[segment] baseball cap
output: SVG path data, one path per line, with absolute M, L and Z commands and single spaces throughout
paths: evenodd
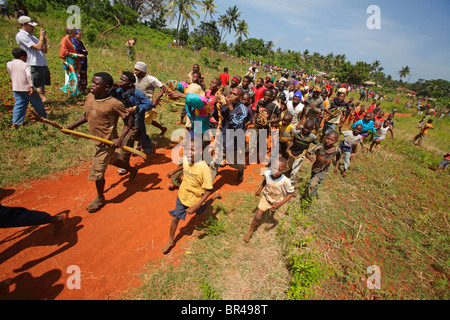
M 33 26 L 37 26 L 38 24 L 29 17 L 27 16 L 21 16 L 20 18 L 19 16 L 18 22 L 21 24 L 27 24 Z

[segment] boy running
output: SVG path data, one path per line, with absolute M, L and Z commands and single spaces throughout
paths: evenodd
M 263 195 L 258 205 L 257 211 L 253 218 L 250 228 L 244 239 L 245 242 L 249 242 L 256 228 L 260 222 L 264 212 L 270 209 L 273 217 L 276 210 L 292 198 L 294 194 L 294 188 L 289 178 L 285 177 L 283 173 L 285 172 L 287 164 L 286 159 L 281 157 L 278 161 L 275 160 L 273 164 L 276 169 L 273 172 L 271 167 L 264 172 L 264 179 L 254 196 L 260 196 L 262 190 Z
M 311 199 L 316 195 L 318 187 L 321 182 L 327 175 L 334 157 L 336 164 L 334 170 L 335 175 L 338 171 L 339 160 L 341 156 L 341 152 L 340 148 L 334 145 L 337 141 L 339 136 L 338 132 L 334 131 L 330 131 L 325 137 L 325 139 L 323 143 L 317 145 L 310 150 L 306 153 L 306 157 L 313 163 L 311 171 L 311 177 L 307 191 L 306 197 Z M 317 157 L 313 158 L 313 153 Z
M 378 128 L 376 135 L 374 137 L 370 147 L 370 152 L 372 152 L 372 149 L 374 145 L 378 146 L 379 145 L 381 141 L 385 139 L 387 133 L 390 132 L 391 134 L 392 139 L 394 139 L 393 132 L 391 128 L 390 129 L 390 124 L 391 124 L 390 120 L 385 120 L 382 127 Z
M 176 202 L 175 209 L 168 212 L 172 216 L 172 220 L 169 231 L 169 242 L 160 250 L 166 255 L 174 245 L 174 236 L 180 219 L 185 220 L 186 214 L 201 214 L 215 199 L 220 198 L 220 193 L 213 196 L 208 204 L 205 202 L 212 193 L 213 189 L 211 170 L 204 160 L 201 159 L 202 155 L 202 149 L 201 144 L 195 143 L 194 139 L 189 139 L 187 147 L 184 151 L 183 162 L 183 180 L 180 186 Z
M 362 148 L 362 154 L 365 150 L 362 137 L 361 137 L 360 133 L 362 129 L 362 125 L 358 124 L 351 130 L 340 132 L 344 136 L 344 140 L 339 144 L 339 148 L 340 148 L 344 156 L 344 170 L 342 174 L 345 178 L 346 172 L 350 164 L 351 154 L 354 144 L 360 143 Z
M 424 137 L 428 130 L 429 129 L 434 129 L 434 128 L 431 123 L 434 121 L 431 119 L 429 119 L 426 124 L 422 127 L 419 133 L 413 139 L 413 144 L 415 144 L 418 146 L 422 146 L 422 144 Z M 415 143 L 418 139 L 418 143 L 417 144 Z
M 85 209 L 89 212 L 95 212 L 105 205 L 104 189 L 105 187 L 105 179 L 104 177 L 108 164 L 124 169 L 130 172 L 129 181 L 133 181 L 138 171 L 138 167 L 131 167 L 130 164 L 119 159 L 115 149 L 121 146 L 125 137 L 134 124 L 133 120 L 123 103 L 111 96 L 110 91 L 113 85 L 113 79 L 109 73 L 101 72 L 93 75 L 90 93 L 86 98 L 83 115 L 76 121 L 65 128 L 72 130 L 85 123 L 88 123 L 90 128 L 90 134 L 96 136 L 113 141 L 112 146 L 99 142 L 95 141 L 96 149 L 92 167 L 89 174 L 88 179 L 95 181 L 96 186 L 97 196 Z M 124 127 L 121 135 L 118 136 L 117 129 L 117 125 L 119 117 L 124 119 Z
M 308 149 L 311 144 L 319 145 L 319 140 L 315 135 L 311 133 L 314 127 L 315 123 L 314 119 L 307 119 L 302 128 L 295 132 L 293 138 L 286 151 L 289 156 L 288 163 L 289 172 L 288 175 L 293 184 L 301 165 L 304 158 L 304 154 Z

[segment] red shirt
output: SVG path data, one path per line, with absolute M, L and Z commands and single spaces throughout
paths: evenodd
M 254 106 L 253 104 L 252 110 L 256 111 L 256 106 L 257 102 L 263 98 L 264 96 L 264 92 L 268 89 L 264 86 L 261 86 L 259 89 L 257 86 L 253 86 L 252 89 L 255 93 L 254 100 L 255 98 Z
M 221 81 L 221 85 L 223 86 L 227 86 L 228 84 L 229 78 L 230 78 L 229 74 L 225 73 L 221 73 L 223 74 L 220 74 L 219 78 Z
M 356 122 L 364 118 L 365 112 L 360 113 L 362 112 L 359 110 L 355 113 L 354 122 Z

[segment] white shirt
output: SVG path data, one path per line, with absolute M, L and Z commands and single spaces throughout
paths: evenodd
M 153 97 L 154 92 L 155 88 L 160 88 L 164 85 L 156 78 L 147 74 L 141 79 L 140 80 L 137 76 L 136 78 L 136 82 L 135 84 L 137 89 L 145 93 L 146 96 L 150 99 L 154 98 Z
M 357 136 L 354 135 L 352 130 L 347 130 L 349 131 L 343 131 L 342 134 L 344 137 L 344 139 L 343 144 L 348 147 L 352 147 L 355 143 L 359 143 L 363 142 L 362 137 L 362 136 L 358 134 Z
M 291 123 L 295 126 L 297 125 L 299 120 L 298 119 L 299 115 L 302 111 L 305 105 L 300 102 L 294 109 L 293 101 L 292 100 L 288 100 L 286 105 L 287 109 L 287 111 L 293 115 L 293 118 Z
M 271 176 L 273 172 L 269 169 L 264 172 L 264 176 L 266 183 L 262 191 L 263 194 L 266 198 L 269 203 L 274 203 L 282 201 L 287 195 L 294 192 L 294 187 L 290 179 L 284 175 L 282 175 L 277 179 L 274 180 Z
M 378 129 L 377 128 L 376 136 L 380 137 L 384 137 L 386 136 L 388 132 L 390 127 L 389 126 L 385 127 L 384 128 L 383 126 Z
M 32 46 L 38 43 L 39 41 L 34 35 L 29 33 L 22 29 L 20 29 L 15 38 L 17 43 L 23 50 L 27 52 L 27 63 L 31 66 L 47 66 L 47 59 L 43 51 L 32 48 Z
M 33 85 L 31 76 L 30 65 L 23 61 L 19 59 L 15 59 L 6 63 L 7 69 L 11 77 L 12 83 L 12 90 L 19 92 L 27 92 Z

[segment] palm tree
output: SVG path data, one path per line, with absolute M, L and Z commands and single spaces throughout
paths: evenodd
M 214 17 L 212 16 L 218 12 L 215 10 L 217 7 L 218 6 L 214 5 L 214 0 L 202 0 L 204 1 L 200 2 L 200 6 L 203 8 L 199 11 L 205 12 L 205 16 L 203 20 L 204 23 L 208 15 L 212 18 L 211 19 Z
M 241 20 L 238 24 L 237 26 L 236 35 L 238 38 L 237 37 L 237 42 L 238 44 L 242 42 L 242 37 L 248 38 L 248 34 L 249 34 L 248 30 L 249 28 L 245 20 Z
M 232 25 L 230 20 L 228 16 L 224 14 L 222 15 L 220 15 L 218 21 L 219 26 L 222 28 L 220 35 L 220 42 L 223 42 L 227 33 L 232 30 Z M 223 39 L 222 41 L 222 37 L 223 35 Z
M 308 58 L 309 53 L 310 53 L 308 49 L 307 49 L 303 52 L 302 56 L 303 54 L 303 59 L 305 63 Z
M 373 71 L 376 73 L 380 70 L 377 69 L 381 66 L 381 62 L 378 60 L 374 60 L 376 61 L 373 61 L 371 66 Z
M 226 10 L 226 14 L 228 17 L 230 21 L 230 23 L 234 31 L 238 30 L 237 29 L 237 24 L 238 24 L 240 20 L 239 20 L 241 13 L 237 10 L 239 10 L 237 6 L 233 6 L 235 7 L 230 7 Z
M 266 42 L 265 46 L 268 52 L 268 55 L 271 56 L 272 56 L 273 50 L 274 45 L 275 45 L 273 41 L 269 40 L 271 41 Z
M 178 37 L 180 25 L 180 22 L 183 22 L 182 25 L 187 25 L 188 28 L 190 23 L 195 26 L 195 21 L 193 16 L 199 18 L 199 14 L 195 10 L 196 6 L 200 2 L 197 0 L 171 0 L 164 8 L 167 12 L 163 19 L 170 18 L 169 24 L 172 23 L 173 19 L 178 15 L 177 29 L 176 34 L 176 39 L 178 42 Z M 180 19 L 183 18 L 183 20 Z
M 405 66 L 407 67 L 402 67 L 402 69 L 398 72 L 400 79 L 402 78 L 406 78 L 406 76 L 410 74 L 410 70 L 409 66 Z

